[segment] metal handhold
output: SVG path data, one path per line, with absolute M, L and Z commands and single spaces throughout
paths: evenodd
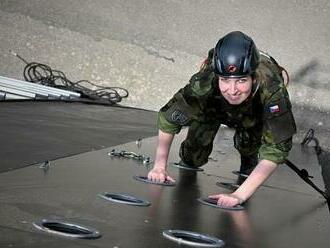
M 226 244 L 221 240 L 215 237 L 214 237 L 207 235 L 189 231 L 181 230 L 166 230 L 164 231 L 163 232 L 163 236 L 168 239 L 177 243 L 195 247 L 210 247 L 217 248 L 222 247 Z
M 104 199 L 112 202 L 121 203 L 129 205 L 140 206 L 147 206 L 151 205 L 151 203 L 147 201 L 128 194 L 112 193 L 104 192 L 106 193 L 103 193 L 99 194 L 100 197 Z
M 157 182 L 149 180 L 148 177 L 144 176 L 142 176 L 134 175 L 133 177 L 135 180 L 151 184 L 153 184 L 167 186 L 175 186 L 175 183 L 171 181 L 167 180 L 164 182 Z
M 244 207 L 241 205 L 237 205 L 233 207 L 228 207 L 222 206 L 217 204 L 217 200 L 216 199 L 206 198 L 198 198 L 197 200 L 201 203 L 205 205 L 206 205 L 222 209 L 227 210 L 244 210 Z

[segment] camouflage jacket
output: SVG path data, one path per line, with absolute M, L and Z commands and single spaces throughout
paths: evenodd
M 189 126 L 192 121 L 205 122 L 211 122 L 219 119 L 223 125 L 237 129 L 258 129 L 262 132 L 261 139 L 262 144 L 259 149 L 259 158 L 273 161 L 281 164 L 288 155 L 292 145 L 292 136 L 296 131 L 295 121 L 291 109 L 291 105 L 287 91 L 283 81 L 280 68 L 274 59 L 267 55 L 262 53 L 260 63 L 256 72 L 256 82 L 249 98 L 239 105 L 232 105 L 227 102 L 222 95 L 218 87 L 218 77 L 213 71 L 211 63 L 214 49 L 210 49 L 208 58 L 200 71 L 193 75 L 186 86 L 178 91 L 168 103 L 159 111 L 158 118 L 158 128 L 164 132 L 174 134 L 180 132 L 182 126 Z

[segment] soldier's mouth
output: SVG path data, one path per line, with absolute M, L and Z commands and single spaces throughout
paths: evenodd
M 240 99 L 240 96 L 227 96 L 230 101 L 236 101 Z

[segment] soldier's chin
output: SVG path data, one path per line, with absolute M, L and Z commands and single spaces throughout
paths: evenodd
M 230 105 L 231 104 L 234 105 L 238 105 L 242 103 L 244 101 L 240 98 L 234 98 L 226 97 L 226 99 Z

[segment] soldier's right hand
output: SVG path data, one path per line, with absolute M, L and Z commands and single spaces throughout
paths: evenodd
M 157 167 L 154 167 L 148 174 L 148 179 L 152 181 L 162 183 L 166 181 L 175 182 L 175 180 L 167 174 L 167 173 L 166 169 Z

